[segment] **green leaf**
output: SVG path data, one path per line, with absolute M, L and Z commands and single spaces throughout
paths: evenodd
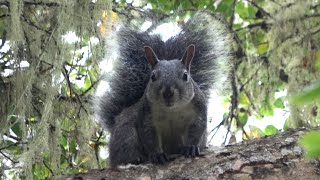
M 308 159 L 312 159 L 319 158 L 320 156 L 320 132 L 318 131 L 312 131 L 305 133 L 298 142 L 304 149 L 305 151 L 305 157 Z
M 235 29 L 237 29 L 242 28 L 242 24 L 234 24 L 233 27 Z
M 239 96 L 239 104 L 243 106 L 244 107 L 248 107 L 250 103 L 249 99 L 245 93 L 243 92 L 245 91 L 242 91 Z
M 252 37 L 255 44 L 262 44 L 262 43 L 267 41 L 268 40 L 266 36 L 266 32 L 265 32 L 261 30 L 257 30 L 256 32 Z
M 221 12 L 222 14 L 226 16 L 230 16 L 232 13 L 232 8 L 229 7 L 231 7 L 234 0 L 224 0 L 222 1 L 221 1 L 216 10 L 217 12 Z
M 79 173 L 79 170 L 75 168 L 69 168 L 68 171 L 69 174 L 75 174 Z
M 14 142 L 9 139 L 10 140 L 5 140 L 2 142 L 3 146 L 7 147 L 5 149 L 11 152 L 9 153 L 12 155 L 21 155 L 22 151 L 23 153 L 22 147 L 16 144 L 14 143 L 16 142 Z
M 248 18 L 253 19 L 257 16 L 254 15 L 256 15 L 257 9 L 250 5 L 249 7 L 248 5 Z
M 244 126 L 245 126 L 248 120 L 248 114 L 245 112 L 240 112 L 239 115 L 239 120 L 243 127 Z
M 83 67 L 79 67 L 78 72 L 78 74 L 85 75 L 87 71 L 87 69 Z
M 300 105 L 313 102 L 313 101 L 318 100 L 319 100 L 320 96 L 320 82 L 318 82 L 318 83 L 306 88 L 300 93 L 297 94 L 290 98 L 291 103 Z
M 272 104 L 271 104 L 269 99 L 267 96 L 266 99 L 262 105 L 260 109 L 260 113 L 263 115 L 268 116 L 273 116 L 274 114 L 274 110 Z
M 71 78 L 75 78 L 79 75 L 75 73 L 71 73 L 69 77 Z
M 73 84 L 74 89 L 78 91 L 80 90 L 80 88 L 77 84 Z M 68 92 L 69 92 L 69 91 L 68 90 Z M 74 94 L 73 93 L 73 95 L 74 95 Z
M 267 53 L 269 48 L 269 44 L 267 43 L 262 43 L 264 44 L 260 44 L 257 48 L 257 53 L 260 55 Z
M 242 18 L 248 17 L 247 16 L 247 8 L 245 6 L 244 2 L 241 1 L 237 3 L 235 7 L 235 12 Z
M 85 76 L 84 87 L 84 89 L 88 89 L 91 85 L 91 82 L 89 78 L 87 77 L 89 76 Z
M 64 149 L 67 149 L 68 147 L 67 137 L 65 136 L 61 136 L 59 141 L 60 145 L 62 145 Z
M 15 134 L 17 137 L 22 138 L 22 130 L 20 124 L 20 122 L 18 122 L 14 124 L 11 128 L 11 129 Z
M 192 7 L 192 6 L 190 2 L 191 1 L 180 1 L 180 5 L 184 8 L 186 9 Z
M 83 46 L 88 46 L 90 38 L 89 35 L 86 34 L 82 36 L 82 43 L 81 41 L 82 45 Z
M 200 9 L 204 8 L 205 5 L 207 8 L 208 10 L 208 8 L 211 9 L 214 3 L 213 0 L 202 0 L 200 1 L 195 1 L 195 2 L 199 3 L 198 4 L 198 8 L 202 8 Z M 193 1 L 194 3 L 194 1 L 194 0 Z
M 274 103 L 274 107 L 277 108 L 284 109 L 285 107 L 283 101 L 283 99 L 282 98 L 278 98 Z
M 49 174 L 50 175 L 48 170 L 45 166 L 41 165 L 40 165 L 36 163 L 36 164 L 33 165 L 33 171 L 34 179 L 39 179 L 39 180 L 43 179 L 47 179 L 48 176 L 49 178 Z
M 280 131 L 272 125 L 268 125 L 265 129 L 265 135 L 269 135 L 268 136 L 276 134 Z
M 89 75 L 91 81 L 93 82 L 97 81 L 97 73 L 95 69 L 93 68 L 88 71 Z
M 235 11 L 241 18 L 245 20 L 247 19 L 251 19 L 255 18 L 255 15 L 257 11 L 254 7 L 250 5 L 246 6 L 243 1 L 240 1 L 236 4 Z
M 75 140 L 76 139 L 72 139 L 70 142 L 70 151 L 74 154 L 78 153 L 77 152 L 77 148 L 76 150 L 77 144 Z
M 251 125 L 249 125 L 250 133 L 248 133 L 249 137 L 253 138 L 260 137 L 265 135 L 263 131 L 259 128 L 255 126 Z

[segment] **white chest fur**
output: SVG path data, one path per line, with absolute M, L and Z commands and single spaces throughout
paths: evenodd
M 193 105 L 191 103 L 179 109 L 169 110 L 168 109 L 164 110 L 159 108 L 152 108 L 152 122 L 156 129 L 158 135 L 159 141 L 164 151 L 172 152 L 176 150 L 178 146 L 186 145 L 185 144 L 187 133 L 191 123 L 195 121 L 196 115 Z

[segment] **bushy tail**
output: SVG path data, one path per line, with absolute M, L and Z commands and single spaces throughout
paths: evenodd
M 191 67 L 191 75 L 204 94 L 208 97 L 212 88 L 216 88 L 220 89 L 224 84 L 229 75 L 231 64 L 231 47 L 230 34 L 224 24 L 213 16 L 203 12 L 197 14 L 183 26 L 180 33 L 164 42 L 159 35 L 151 35 L 145 32 L 138 32 L 134 29 L 128 28 L 122 28 L 117 34 L 117 38 L 119 57 L 116 62 L 113 76 L 109 82 L 109 90 L 101 97 L 97 98 L 95 105 L 95 112 L 97 117 L 106 128 L 111 130 L 115 122 L 114 119 L 123 109 L 132 105 L 138 101 L 142 96 L 146 87 L 151 72 L 144 54 L 144 46 L 148 45 L 153 49 L 160 60 L 163 59 L 168 60 L 181 58 L 188 45 L 194 44 L 196 51 Z

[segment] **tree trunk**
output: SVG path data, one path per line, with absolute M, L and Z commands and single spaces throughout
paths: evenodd
M 211 148 L 204 152 L 205 156 L 193 159 L 189 158 L 179 157 L 174 161 L 166 165 L 161 166 L 148 164 L 142 165 L 129 165 L 120 167 L 116 170 L 107 169 L 97 170 L 92 170 L 86 173 L 77 174 L 64 179 L 95 179 L 99 180 L 106 179 L 139 179 L 143 180 L 156 179 L 269 179 L 306 179 L 310 180 L 315 179 L 320 179 L 320 160 L 305 160 L 303 157 L 303 149 L 297 143 L 298 138 L 309 129 L 301 128 L 280 133 L 274 136 L 263 137 L 224 147 L 221 147 L 217 149 Z M 316 130 L 320 130 L 319 126 Z

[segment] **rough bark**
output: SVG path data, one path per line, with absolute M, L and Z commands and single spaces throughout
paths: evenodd
M 301 128 L 280 133 L 274 136 L 263 137 L 215 149 L 209 148 L 205 153 L 204 157 L 194 159 L 179 157 L 174 161 L 166 165 L 158 166 L 149 164 L 136 166 L 132 165 L 123 166 L 116 170 L 106 169 L 96 170 L 92 170 L 87 173 L 82 173 L 62 179 L 139 179 L 143 180 L 156 179 L 269 179 L 306 179 L 310 180 L 315 179 L 320 179 L 320 160 L 307 160 L 303 158 L 303 150 L 296 142 L 302 134 L 309 130 L 305 128 Z M 319 126 L 316 130 L 320 130 Z

